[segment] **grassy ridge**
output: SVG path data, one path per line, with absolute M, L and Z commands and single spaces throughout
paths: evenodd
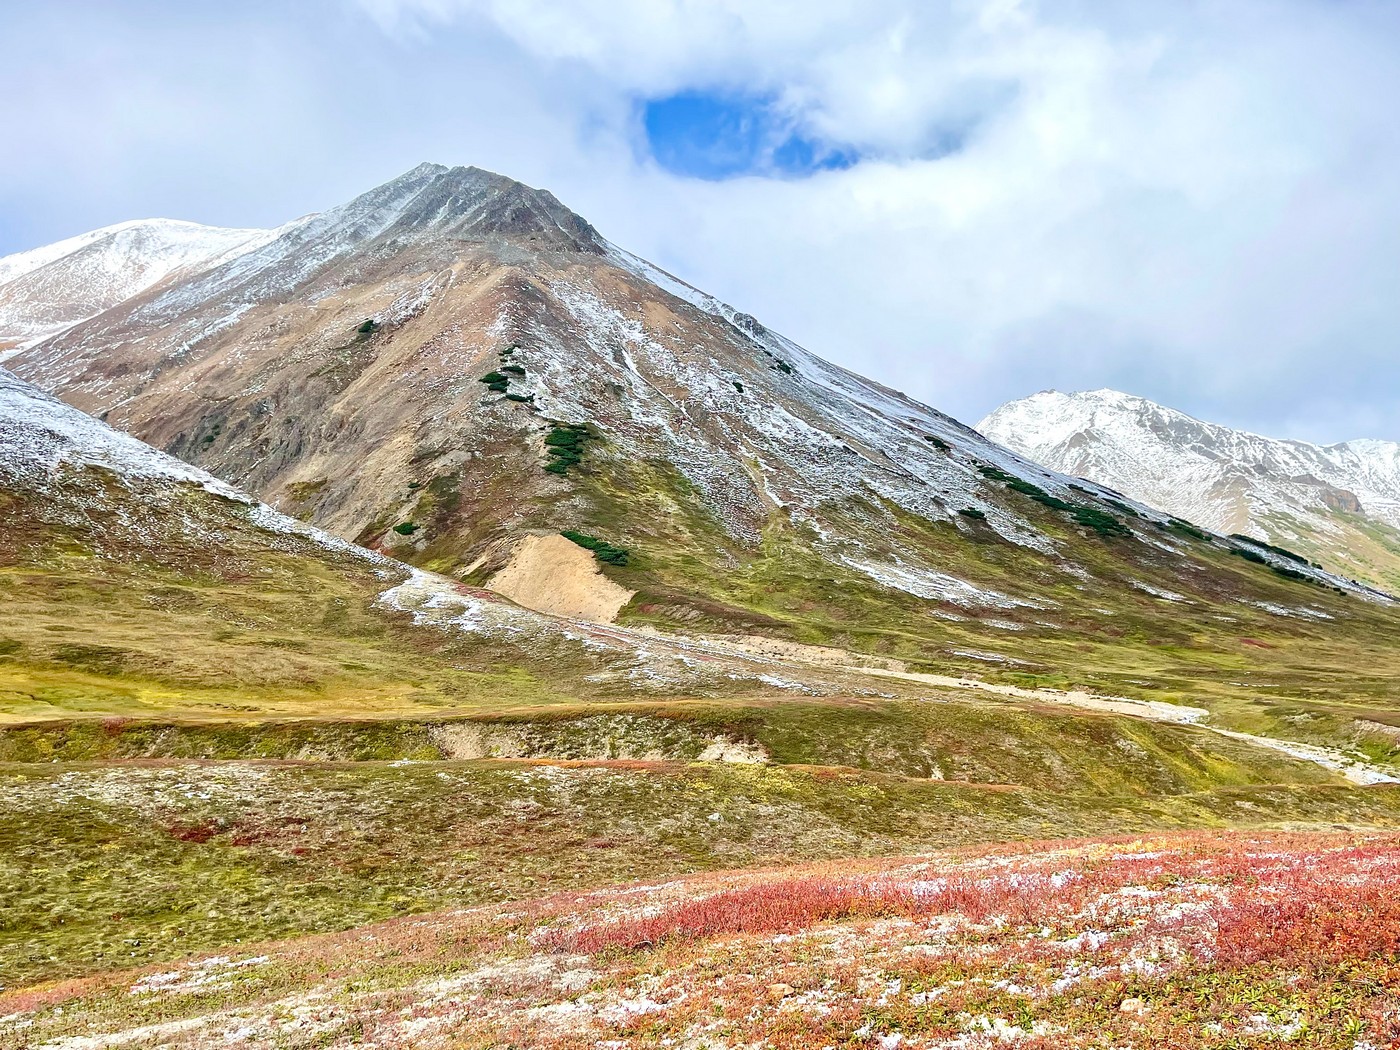
M 1031 785 L 1051 790 L 1125 795 L 1177 794 L 1223 786 L 1331 782 L 1331 774 L 1320 767 L 1197 729 L 1128 717 L 1027 709 L 995 702 L 805 699 L 757 705 L 708 701 L 575 705 L 466 718 L 260 721 L 213 723 L 124 720 L 55 721 L 15 726 L 0 733 L 0 762 L 24 763 L 162 760 L 436 761 L 491 757 L 602 760 L 695 761 L 716 743 L 738 745 L 746 758 L 785 765 L 845 767 L 914 778 L 988 784 Z

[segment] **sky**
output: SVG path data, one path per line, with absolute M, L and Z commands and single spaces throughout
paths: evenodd
M 270 226 L 344 201 L 424 161 L 478 165 L 548 189 L 613 240 L 831 359 L 972 423 L 1004 401 L 1045 389 L 1119 388 L 1220 423 L 1323 443 L 1357 437 L 1400 438 L 1400 2 L 1384 0 L 578 0 L 246 0 L 238 5 L 157 0 L 8 0 L 0 5 L 0 123 L 9 138 L 0 160 L 0 256 L 125 219 L 161 216 L 232 226 Z

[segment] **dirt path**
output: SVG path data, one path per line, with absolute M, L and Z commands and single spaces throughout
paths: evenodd
M 971 678 L 911 672 L 898 660 L 752 635 L 688 636 L 609 623 L 632 594 L 601 575 L 588 552 L 560 536 L 536 536 L 525 554 L 518 548 L 509 565 L 492 580 L 492 588 L 507 597 L 515 597 L 498 584 L 504 576 L 507 587 L 521 587 L 533 600 L 584 609 L 592 616 L 574 612 L 553 612 L 564 629 L 583 632 L 591 643 L 640 652 L 668 652 L 689 664 L 708 662 L 730 663 L 773 684 L 776 680 L 762 672 L 783 669 L 800 679 L 804 670 L 827 679 L 832 675 L 902 681 L 941 689 L 969 691 L 1016 701 L 1059 705 L 1106 714 L 1122 715 L 1192 727 L 1273 750 L 1323 767 L 1358 785 L 1400 783 L 1400 776 L 1343 749 L 1249 734 L 1211 725 L 1207 708 L 1095 694 L 1079 690 L 1029 689 Z M 456 606 L 460 584 L 416 570 L 413 578 L 382 596 L 401 608 L 403 594 L 413 591 L 416 616 L 443 604 Z M 447 617 L 441 626 L 481 630 L 485 621 L 530 615 L 505 603 L 477 600 L 473 611 Z M 782 683 L 800 690 L 801 681 Z M 559 571 L 561 562 L 571 566 L 567 572 Z M 558 543 L 571 549 L 562 553 Z
M 1162 722 L 1192 726 L 1320 765 L 1357 784 L 1400 783 L 1400 777 L 1341 749 L 1243 733 L 1209 724 L 1210 712 L 1205 708 L 1100 695 L 1078 690 L 1028 689 L 969 678 L 909 672 L 901 661 L 870 657 L 833 648 L 813 646 L 756 636 L 721 636 L 707 638 L 704 643 L 718 650 L 727 650 L 796 664 L 839 670 L 855 674 L 912 682 L 947 689 L 971 690 L 1015 699 L 1063 705 L 1096 712 L 1131 716 Z
M 1081 709 L 1140 717 L 1157 721 L 1188 725 L 1285 754 L 1327 768 L 1355 784 L 1400 783 L 1400 778 L 1341 749 L 1254 735 L 1213 726 L 1207 720 L 1210 714 L 1207 709 L 1161 702 L 1102 696 L 1081 691 L 1033 690 L 970 679 L 872 668 L 849 667 L 848 669 L 869 675 L 915 681 L 946 688 L 970 689 L 1022 699 L 1061 704 Z
M 971 689 L 1021 699 L 1060 704 L 1106 713 L 1122 714 L 1164 722 L 1183 724 L 1199 724 L 1211 714 L 1207 709 L 1154 701 L 1144 701 L 1120 697 L 1111 697 L 1075 690 L 1028 689 L 973 679 L 875 668 L 849 666 L 848 670 L 876 676 L 918 682 L 943 688 Z

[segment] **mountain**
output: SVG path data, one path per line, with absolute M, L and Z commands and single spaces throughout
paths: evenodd
M 435 716 L 493 705 L 624 696 L 772 694 L 770 661 L 742 654 L 708 653 L 701 666 L 691 651 L 653 636 L 590 637 L 575 624 L 546 617 L 360 548 L 276 512 L 218 479 L 108 426 L 0 371 L 0 657 L 0 724 L 88 714 L 130 717 L 334 716 Z M 837 673 L 790 671 L 787 687 L 809 695 Z M 576 547 L 584 564 L 571 569 L 577 576 L 593 570 L 587 553 Z
M 1292 549 L 1336 571 L 1388 590 L 1400 590 L 1400 443 L 1360 439 L 1327 446 L 1269 438 L 1202 421 L 1144 399 L 1110 390 L 1076 393 L 1043 392 L 1002 406 L 977 424 L 980 433 L 1051 469 L 1087 478 L 1223 534 L 1243 534 Z
M 1361 680 L 1334 659 L 1337 644 L 1368 646 L 1393 629 L 1390 599 L 1279 553 L 1212 536 L 1155 510 L 1034 464 L 937 411 L 830 363 L 610 243 L 550 194 L 489 172 L 429 164 L 284 231 L 258 249 L 118 306 L 24 350 L 11 367 L 38 386 L 318 527 L 433 572 L 494 589 L 527 607 L 638 627 L 778 638 L 913 662 L 919 670 L 988 674 L 1198 703 L 1208 697 L 1387 696 L 1386 655 Z M 578 554 L 563 532 L 597 553 L 602 575 L 565 589 Z M 1236 684 L 1260 659 L 1255 642 L 1269 646 L 1262 686 Z M 1241 671 L 1221 678 L 1220 659 Z
M 242 952 L 266 939 L 321 931 L 348 945 L 351 926 L 440 909 L 503 929 L 486 904 L 554 894 L 578 903 L 609 883 L 857 856 L 898 856 L 991 840 L 1133 835 L 1169 827 L 1394 826 L 1400 818 L 1395 601 L 1274 549 L 1228 538 L 1028 461 L 932 409 L 829 363 L 614 245 L 548 193 L 481 170 L 425 165 L 343 206 L 301 220 L 235 257 L 164 282 L 22 349 L 0 375 L 0 912 L 0 1045 L 203 1038 L 195 1014 L 233 1019 L 262 975 L 291 996 L 327 977 L 318 956 Z M 459 977 L 460 954 L 435 969 L 381 940 L 379 976 L 413 984 L 390 1040 L 436 1038 L 408 1016 Z M 302 1037 L 335 1045 L 364 1038 L 364 1018 L 295 1013 Z M 74 977 L 162 963 L 93 999 Z M 209 958 L 188 982 L 171 960 L 239 954 L 233 981 Z M 286 1039 L 250 1019 L 254 1045 Z
M 165 218 L 124 222 L 39 248 L 0 258 L 0 357 L 134 298 L 168 280 L 181 280 L 272 240 L 277 231 L 218 228 Z

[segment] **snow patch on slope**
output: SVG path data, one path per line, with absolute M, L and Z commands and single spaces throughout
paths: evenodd
M 64 466 L 95 467 L 113 472 L 127 486 L 148 482 L 195 485 L 212 494 L 242 506 L 250 524 L 266 533 L 304 538 L 327 550 L 370 562 L 383 577 L 408 571 L 406 567 L 386 557 L 283 514 L 208 473 L 148 445 L 39 390 L 0 367 L 0 483 L 43 490 L 60 481 Z M 128 510 L 119 505 L 114 511 L 126 521 Z
M 159 479 L 196 484 L 215 494 L 251 505 L 255 501 L 212 475 L 157 450 L 36 389 L 7 370 L 0 369 L 0 472 L 40 480 L 52 475 L 64 462 L 108 468 L 124 478 Z
M 8 351 L 0 350 L 0 360 L 142 293 L 173 276 L 190 276 L 264 245 L 276 235 L 276 231 L 211 227 L 179 220 L 155 219 L 125 222 L 0 259 L 0 342 L 19 344 Z

